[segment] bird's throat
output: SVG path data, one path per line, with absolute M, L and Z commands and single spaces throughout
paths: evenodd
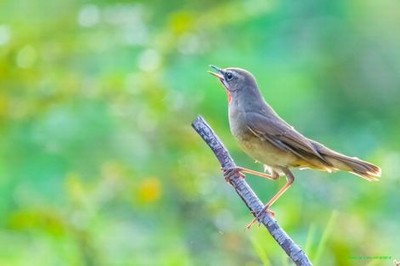
M 225 90 L 227 94 L 228 99 L 228 103 L 229 105 L 232 101 L 232 96 L 230 92 L 227 87 L 227 86 L 224 82 L 222 78 L 220 78 L 220 81 L 225 89 Z
M 228 103 L 229 105 L 232 101 L 232 96 L 230 92 L 226 89 L 226 91 L 228 99 Z

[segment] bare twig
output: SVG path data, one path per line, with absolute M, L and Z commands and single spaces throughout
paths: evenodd
M 279 225 L 275 219 L 265 212 L 266 213 L 259 218 L 259 222 L 264 225 L 272 236 L 281 247 L 296 265 L 312 265 L 306 254 L 304 252 L 289 236 Z M 192 126 L 208 145 L 214 153 L 223 168 L 231 168 L 236 167 L 236 165 L 229 153 L 221 141 L 211 128 L 201 116 L 199 116 L 193 121 Z M 245 180 L 246 179 L 240 177 L 239 174 L 234 174 L 229 181 L 236 191 L 253 214 L 256 215 L 265 207 Z

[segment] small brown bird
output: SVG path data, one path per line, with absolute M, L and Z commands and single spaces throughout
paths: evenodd
M 216 72 L 209 72 L 220 80 L 226 90 L 228 96 L 229 122 L 231 132 L 243 150 L 251 157 L 264 164 L 265 168 L 269 173 L 262 173 L 241 167 L 233 169 L 223 169 L 226 179 L 235 172 L 252 174 L 273 180 L 277 179 L 282 175 L 286 176 L 287 182 L 267 203 L 264 208 L 248 226 L 249 228 L 260 216 L 265 211 L 274 214 L 269 208 L 291 185 L 295 178 L 289 168 L 311 168 L 330 172 L 341 170 L 355 174 L 369 181 L 377 181 L 382 169 L 370 163 L 354 157 L 349 157 L 334 151 L 313 140 L 306 138 L 281 118 L 266 102 L 260 92 L 254 76 L 246 70 L 238 68 L 229 68 L 221 69 L 215 66 L 210 65 Z

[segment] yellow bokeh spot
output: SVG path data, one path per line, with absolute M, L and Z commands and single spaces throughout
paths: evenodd
M 171 15 L 170 20 L 170 26 L 172 30 L 175 34 L 180 35 L 185 33 L 189 31 L 193 28 L 193 14 L 190 13 L 186 11 L 179 11 L 181 12 L 176 12 Z
M 140 201 L 144 203 L 152 203 L 157 201 L 160 199 L 162 191 L 162 187 L 160 181 L 156 178 L 152 177 L 144 180 L 139 184 L 138 196 Z

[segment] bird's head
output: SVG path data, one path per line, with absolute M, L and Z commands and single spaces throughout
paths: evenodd
M 258 92 L 256 81 L 253 75 L 249 72 L 243 69 L 237 68 L 231 68 L 233 67 L 222 69 L 212 65 L 209 66 L 217 72 L 208 72 L 218 78 L 225 88 L 227 92 L 229 104 L 233 98 L 237 97 L 237 95 L 241 95 L 250 93 L 251 94 L 254 89 Z

